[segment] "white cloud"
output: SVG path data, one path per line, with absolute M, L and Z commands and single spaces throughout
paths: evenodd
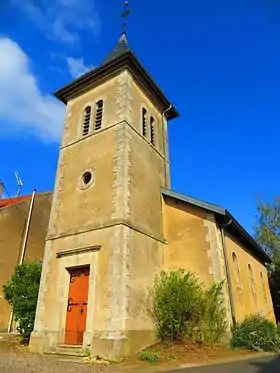
M 77 78 L 79 76 L 92 69 L 94 67 L 88 66 L 86 66 L 82 57 L 80 58 L 67 57 L 66 60 L 69 70 L 70 74 L 73 78 Z
M 0 37 L 0 116 L 1 128 L 0 135 L 15 132 L 30 132 L 35 134 L 42 139 L 46 141 L 59 141 L 62 129 L 65 111 L 65 106 L 56 99 L 50 95 L 42 93 L 39 88 L 35 77 L 30 70 L 30 62 L 27 56 L 17 43 L 10 39 Z
M 39 28 L 43 30 L 47 37 L 62 42 L 70 44 L 77 44 L 80 40 L 79 32 L 83 30 L 96 33 L 99 29 L 100 23 L 94 4 L 95 0 L 14 0 L 10 0 L 11 4 L 15 7 L 19 9 L 29 17 Z

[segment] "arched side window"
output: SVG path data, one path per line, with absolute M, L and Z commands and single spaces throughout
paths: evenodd
M 91 113 L 91 106 L 87 106 L 84 111 L 83 120 L 83 128 L 82 132 L 83 136 L 85 136 L 89 134 L 90 127 Z
M 142 134 L 145 138 L 147 135 L 147 110 L 144 108 L 142 108 Z
M 151 139 L 151 143 L 154 147 L 156 142 L 155 139 L 155 121 L 153 117 L 151 115 L 150 120 L 150 129 Z
M 255 281 L 253 272 L 252 268 L 250 264 L 248 264 L 249 275 L 250 283 L 252 294 L 254 298 L 257 296 L 256 289 Z
M 95 130 L 100 130 L 102 126 L 103 114 L 103 100 L 99 100 L 96 104 L 95 115 Z
M 235 252 L 233 252 L 232 255 L 233 266 L 234 278 L 234 282 L 236 290 L 237 296 L 238 294 L 239 302 L 242 303 L 243 301 L 243 293 L 241 276 L 239 266 L 238 260 L 237 256 Z
M 264 277 L 262 272 L 260 272 L 261 283 L 263 291 L 263 294 L 266 304 L 268 300 L 267 295 L 265 283 Z
M 233 267 L 234 273 L 234 277 L 236 284 L 237 290 L 240 291 L 242 290 L 242 287 L 241 278 L 239 266 L 237 256 L 235 252 L 233 252 L 232 255 Z

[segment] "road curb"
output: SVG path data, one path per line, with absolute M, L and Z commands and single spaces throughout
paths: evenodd
M 201 363 L 188 363 L 179 365 L 159 366 L 153 366 L 153 364 L 148 365 L 144 367 L 134 366 L 136 365 L 126 366 L 113 366 L 109 367 L 109 372 L 116 373 L 134 372 L 137 373 L 167 373 L 180 371 L 192 368 L 203 367 L 208 367 L 225 364 L 236 363 L 248 360 L 252 360 L 257 359 L 264 357 L 275 356 L 280 355 L 276 353 L 262 352 L 253 353 L 241 355 L 238 356 L 221 359 L 212 360 L 207 362 Z
M 277 353 L 262 352 L 258 353 L 253 353 L 229 358 L 214 360 L 210 362 L 202 363 L 190 363 L 181 365 L 175 368 L 172 368 L 173 371 L 178 370 L 178 371 L 183 369 L 199 367 L 203 367 L 217 365 L 232 363 L 236 363 L 248 360 L 256 359 L 258 358 L 270 356 L 275 356 L 280 355 Z

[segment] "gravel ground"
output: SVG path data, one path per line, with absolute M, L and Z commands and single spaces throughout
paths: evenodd
M 26 347 L 22 347 L 14 338 L 6 340 L 5 338 L 0 338 L 0 373 L 37 373 L 41 372 L 43 373 L 47 372 L 72 373 L 108 373 L 109 369 L 104 366 L 98 365 L 90 366 L 80 363 L 69 361 L 65 362 L 60 360 L 67 359 L 67 357 L 60 357 L 44 355 L 40 356 L 35 354 L 29 353 Z
M 52 358 L 32 357 L 27 357 L 23 358 L 18 356 L 8 355 L 4 356 L 0 354 L 0 373 L 17 373 L 21 372 L 26 373 L 44 372 L 77 373 L 99 373 L 104 372 L 105 368 L 100 366 L 85 366 L 81 364 L 68 362 L 62 362 Z

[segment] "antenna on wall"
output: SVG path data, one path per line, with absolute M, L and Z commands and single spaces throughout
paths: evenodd
M 22 180 L 21 180 L 18 172 L 15 172 L 15 176 L 17 183 L 17 190 L 16 197 L 20 197 L 19 196 L 21 192 L 21 189 L 23 185 L 23 184 Z

